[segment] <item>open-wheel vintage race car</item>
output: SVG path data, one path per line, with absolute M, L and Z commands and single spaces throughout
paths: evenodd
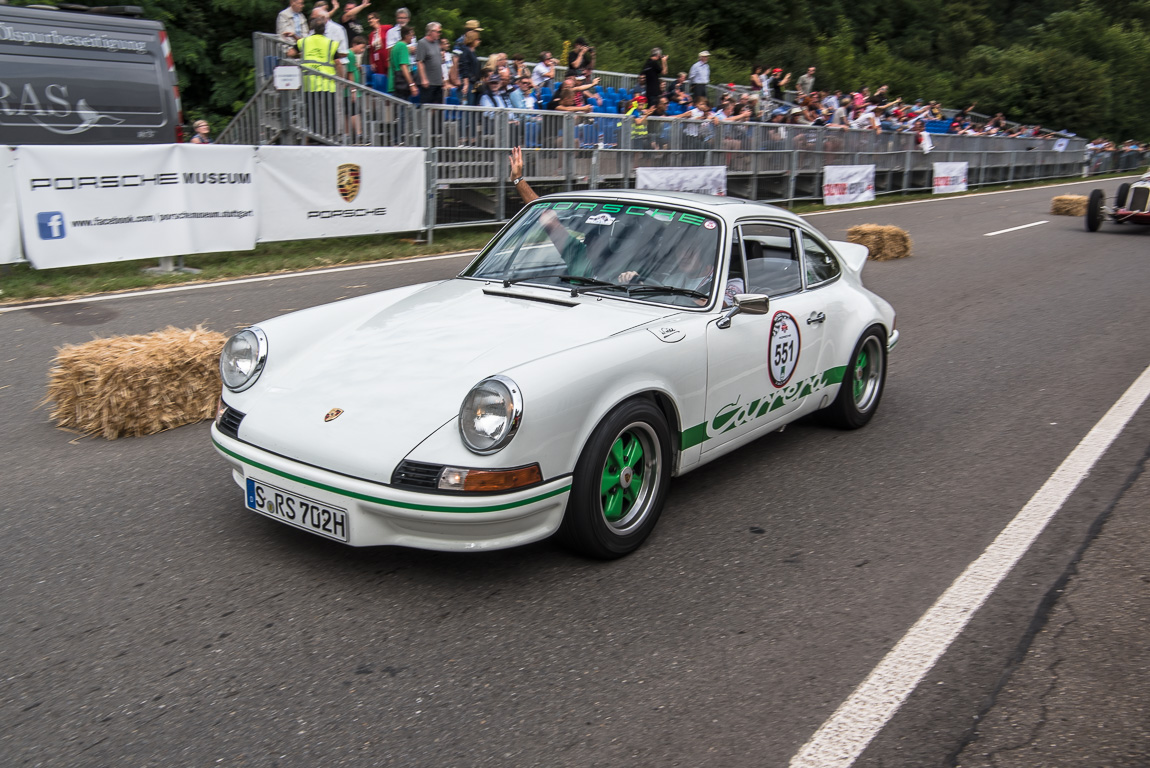
M 1105 203 L 1105 195 L 1102 189 L 1094 189 L 1089 196 L 1085 218 L 1085 224 L 1088 231 L 1093 232 L 1098 230 L 1104 220 L 1108 219 L 1116 223 L 1150 224 L 1150 172 L 1148 172 L 1133 184 L 1125 182 L 1119 186 L 1113 207 L 1108 207 Z

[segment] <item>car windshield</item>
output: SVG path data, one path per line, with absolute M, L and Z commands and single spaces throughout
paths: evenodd
M 709 304 L 716 288 L 714 276 L 719 262 L 720 231 L 717 218 L 678 209 L 640 204 L 578 200 L 536 201 L 462 276 L 503 282 L 507 285 L 526 282 L 568 288 L 574 293 L 591 292 L 622 296 L 659 303 L 695 307 Z

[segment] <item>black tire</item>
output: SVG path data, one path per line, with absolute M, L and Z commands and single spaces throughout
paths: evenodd
M 1104 218 L 1104 195 L 1103 191 L 1099 189 L 1094 189 L 1089 196 L 1085 218 L 1085 226 L 1088 231 L 1093 232 L 1098 230 Z
M 823 423 L 841 429 L 857 429 L 866 425 L 876 412 L 885 388 L 887 368 L 886 350 L 887 338 L 885 331 L 881 326 L 875 325 L 868 328 L 861 336 L 852 353 L 841 385 L 835 401 L 817 414 Z
M 652 401 L 637 398 L 622 403 L 601 422 L 592 434 L 576 465 L 570 497 L 557 537 L 562 545 L 578 554 L 597 559 L 613 559 L 626 555 L 638 548 L 653 530 L 664 505 L 669 484 L 673 460 L 669 427 L 665 415 Z M 618 472 L 616 485 L 609 486 L 611 476 Z
M 1123 182 L 1119 187 L 1116 195 L 1115 206 L 1116 209 L 1120 209 L 1125 208 L 1128 198 L 1130 183 Z

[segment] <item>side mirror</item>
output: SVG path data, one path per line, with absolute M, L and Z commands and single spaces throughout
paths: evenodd
M 734 298 L 734 305 L 727 310 L 717 321 L 717 328 L 725 329 L 730 327 L 733 316 L 742 313 L 760 315 L 767 314 L 769 310 L 769 296 L 761 294 L 737 294 Z

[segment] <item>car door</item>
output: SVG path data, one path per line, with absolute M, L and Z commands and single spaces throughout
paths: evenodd
M 803 267 L 800 234 L 796 227 L 775 223 L 748 223 L 737 226 L 735 247 L 741 258 L 741 266 L 732 258 L 733 270 L 741 269 L 747 293 L 770 295 L 771 309 L 766 315 L 735 314 L 729 327 L 721 329 L 715 322 L 708 326 L 708 352 L 707 441 L 702 445 L 704 454 L 742 436 L 768 427 L 798 409 L 813 391 L 812 382 L 817 376 L 826 315 L 817 292 L 809 296 L 804 290 Z

